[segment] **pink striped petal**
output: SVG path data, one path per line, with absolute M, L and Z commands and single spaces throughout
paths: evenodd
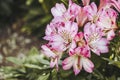
M 83 64 L 83 68 L 86 69 L 84 70 L 90 73 L 94 72 L 93 71 L 94 65 L 89 59 L 85 58 L 81 58 L 81 63 Z
M 64 70 L 66 70 L 70 69 L 73 65 L 74 57 L 70 57 L 66 58 L 62 63 L 62 66 Z
M 48 46 L 44 45 L 42 45 L 41 48 L 43 49 L 43 53 L 48 57 L 55 57 L 56 55 L 56 54 L 52 52 Z
M 77 58 L 76 59 L 73 65 L 73 68 L 75 75 L 79 74 L 80 70 L 81 72 L 82 67 L 83 66 L 79 64 Z
M 65 5 L 61 3 L 61 4 L 56 3 L 55 8 L 54 6 L 51 10 L 51 14 L 52 13 L 54 17 L 61 16 L 63 15 L 66 10 L 65 6 L 63 6 Z

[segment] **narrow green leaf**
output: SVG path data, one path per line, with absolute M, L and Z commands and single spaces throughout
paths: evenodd
M 117 66 L 119 69 L 120 67 L 120 61 L 116 61 L 106 58 L 103 57 L 103 59 L 109 62 L 109 64 L 111 64 Z
M 64 78 L 69 76 L 74 72 L 71 70 L 66 70 L 68 71 L 64 70 L 60 70 L 62 71 L 60 72 L 62 77 Z
M 24 64 L 25 67 L 30 68 L 37 69 L 41 70 L 43 68 L 37 65 L 31 64 L 25 63 L 27 64 Z
M 39 52 L 36 47 L 34 47 L 28 52 L 28 56 L 32 56 L 38 54 L 39 54 Z
M 39 58 L 40 63 L 48 65 L 50 64 L 49 61 L 41 58 Z
M 58 70 L 54 69 L 52 71 L 52 80 L 58 80 L 57 77 L 57 71 Z
M 17 59 L 19 58 L 11 57 L 7 57 L 6 60 L 11 62 L 17 65 L 22 65 L 23 64 L 23 60 Z
M 112 76 L 107 79 L 109 80 L 116 80 L 116 79 L 115 75 L 112 75 Z
M 48 80 L 48 79 L 50 75 L 49 72 L 48 74 L 44 74 L 40 76 L 39 77 L 37 80 Z

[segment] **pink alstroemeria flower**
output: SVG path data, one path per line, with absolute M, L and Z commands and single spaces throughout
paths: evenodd
M 65 25 L 61 25 L 56 27 L 55 25 L 51 26 L 47 26 L 46 33 L 46 37 L 45 35 L 44 39 L 49 40 L 49 44 L 54 48 L 61 51 L 65 51 L 66 49 L 70 49 L 73 45 L 71 44 L 75 44 L 73 40 L 78 31 L 78 28 L 77 23 L 72 22 L 68 21 L 70 22 L 66 22 Z
M 97 28 L 95 24 L 87 23 L 84 28 L 84 35 L 86 40 L 89 47 L 95 54 L 100 55 L 100 53 L 107 53 L 108 51 L 108 40 L 106 38 L 102 38 L 102 34 L 103 35 L 100 28 Z
M 98 9 L 100 9 L 104 7 L 108 7 L 109 5 L 109 8 L 114 6 L 118 11 L 119 13 L 120 11 L 120 0 L 100 0 L 100 4 Z
M 110 0 L 100 0 L 100 3 L 98 9 L 99 10 L 106 7 L 109 8 L 111 7 Z
M 85 6 L 88 6 L 90 2 L 90 0 L 82 0 L 82 2 L 84 6 L 84 7 L 80 7 L 80 9 L 77 17 L 76 18 L 77 22 L 79 26 L 79 27 L 83 27 L 83 26 L 87 21 L 88 19 L 86 15 L 87 15 L 86 10 L 85 11 Z
M 76 44 L 77 45 L 73 47 L 77 47 L 86 48 L 87 52 L 88 50 L 89 56 L 91 56 L 90 52 L 89 47 L 86 43 L 85 39 L 84 41 L 84 36 L 83 32 L 78 32 L 80 33 L 77 33 L 74 39 L 74 40 Z
M 51 12 L 54 17 L 61 16 L 66 12 L 66 9 L 63 3 L 60 4 L 56 3 L 55 8 L 54 6 L 51 10 Z
M 93 2 L 89 5 L 84 7 L 84 11 L 85 10 L 89 21 L 92 21 L 90 22 L 95 23 L 98 19 L 100 15 L 102 12 L 102 10 L 98 11 L 97 5 Z
M 100 17 L 100 15 L 102 15 L 105 12 L 106 9 L 110 8 L 110 5 L 107 4 L 107 2 L 106 2 L 106 5 L 105 4 L 100 4 L 100 8 L 97 8 L 97 5 L 93 2 L 90 5 L 84 7 L 84 9 L 86 12 L 89 21 L 91 21 L 92 23 L 96 23 L 98 21 L 98 19 Z M 102 0 L 102 3 L 104 0 Z M 101 5 L 104 5 L 104 6 L 101 6 Z M 106 0 L 105 0 L 106 1 Z
M 48 45 L 42 45 L 41 47 L 43 51 L 43 52 L 47 57 L 51 59 L 50 66 L 51 68 L 56 67 L 57 71 L 58 69 L 58 63 L 62 55 L 62 52 L 56 50 L 52 48 Z
M 117 30 L 116 18 L 117 20 L 117 13 L 114 9 L 110 8 L 106 8 L 108 9 L 105 9 L 103 13 L 102 13 L 98 19 L 98 21 L 96 23 L 97 26 L 100 27 L 104 35 L 107 36 L 107 40 L 112 40 L 113 39 L 115 35 L 114 31 L 115 31 L 116 28 Z
M 52 23 L 51 23 L 49 24 L 48 24 L 45 30 L 45 35 L 47 35 L 43 38 L 46 40 L 51 40 L 51 37 L 49 36 L 57 34 L 56 33 L 56 28 L 55 30 L 56 26 Z
M 79 48 L 75 48 L 74 52 L 71 52 L 70 57 L 66 58 L 62 63 L 63 69 L 65 70 L 69 70 L 73 65 L 73 70 L 76 76 L 79 72 L 80 72 L 83 67 L 84 69 L 84 70 L 90 73 L 93 72 L 94 64 L 87 58 L 90 57 L 88 52 L 89 51 L 85 49 L 87 48 L 83 48 L 77 47 Z
M 118 10 L 119 13 L 120 11 L 120 0 L 110 0 L 112 5 Z
M 83 26 L 87 21 L 88 19 L 86 15 L 87 15 L 86 11 L 85 11 L 84 7 L 80 7 L 82 8 L 80 10 L 77 17 L 76 18 L 77 22 L 79 26 L 79 27 L 83 27 Z
M 56 7 L 54 7 L 51 9 L 51 11 L 54 17 L 54 19 L 51 21 L 55 23 L 61 23 L 61 22 L 64 22 L 64 23 L 68 21 L 74 21 L 76 19 L 76 17 L 77 16 L 80 10 L 80 6 L 72 2 L 71 0 L 69 0 L 69 6 L 68 6 L 68 9 L 66 10 L 65 6 L 63 6 L 63 4 L 60 4 L 58 5 L 58 4 L 56 4 Z M 64 8 L 62 9 L 62 8 Z M 61 12 L 60 11 L 61 11 Z M 60 12 L 60 13 L 59 13 Z
M 71 20 L 74 21 L 79 12 L 81 8 L 80 6 L 75 3 L 74 3 L 70 0 L 69 1 L 69 7 L 67 12 L 69 15 L 70 17 L 71 15 Z
M 91 5 L 85 7 L 89 21 L 91 21 L 91 22 L 96 24 L 98 28 L 99 27 L 100 27 L 105 37 L 106 36 L 107 36 L 107 40 L 112 40 L 113 39 L 115 35 L 114 31 L 117 27 L 116 23 L 117 13 L 116 11 L 111 8 L 109 8 L 111 7 L 107 5 L 107 4 L 106 2 L 106 6 L 100 8 L 102 9 L 98 10 L 96 4 L 95 3 L 91 3 Z M 107 2 L 107 0 L 101 0 L 102 2 L 105 1 Z
M 84 47 L 86 44 L 84 38 L 83 40 L 84 34 L 82 32 L 78 32 L 80 33 L 77 33 L 74 39 L 77 45 L 77 46 L 82 47 Z

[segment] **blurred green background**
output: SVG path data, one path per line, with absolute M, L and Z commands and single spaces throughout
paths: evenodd
M 40 37 L 44 34 L 44 30 L 47 24 L 48 24 L 52 17 L 50 13 L 50 8 L 54 6 L 56 2 L 60 2 L 60 0 L 0 0 L 0 27 L 11 26 L 11 25 L 19 23 L 20 24 L 15 26 L 17 27 L 13 27 L 21 30 L 19 31 L 23 32 L 26 32 L 28 34 L 34 34 L 38 37 Z

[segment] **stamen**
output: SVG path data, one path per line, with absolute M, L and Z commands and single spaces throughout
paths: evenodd
M 88 43 L 91 49 L 97 49 L 97 45 L 96 42 L 100 37 L 98 33 L 95 33 L 89 37 Z
M 71 42 L 71 38 L 70 33 L 69 33 L 65 30 L 64 29 L 61 33 L 61 36 L 67 44 Z
M 98 38 L 99 40 L 99 36 L 100 37 L 98 33 L 93 33 L 89 38 L 88 42 L 90 42 L 88 43 L 95 42 Z

